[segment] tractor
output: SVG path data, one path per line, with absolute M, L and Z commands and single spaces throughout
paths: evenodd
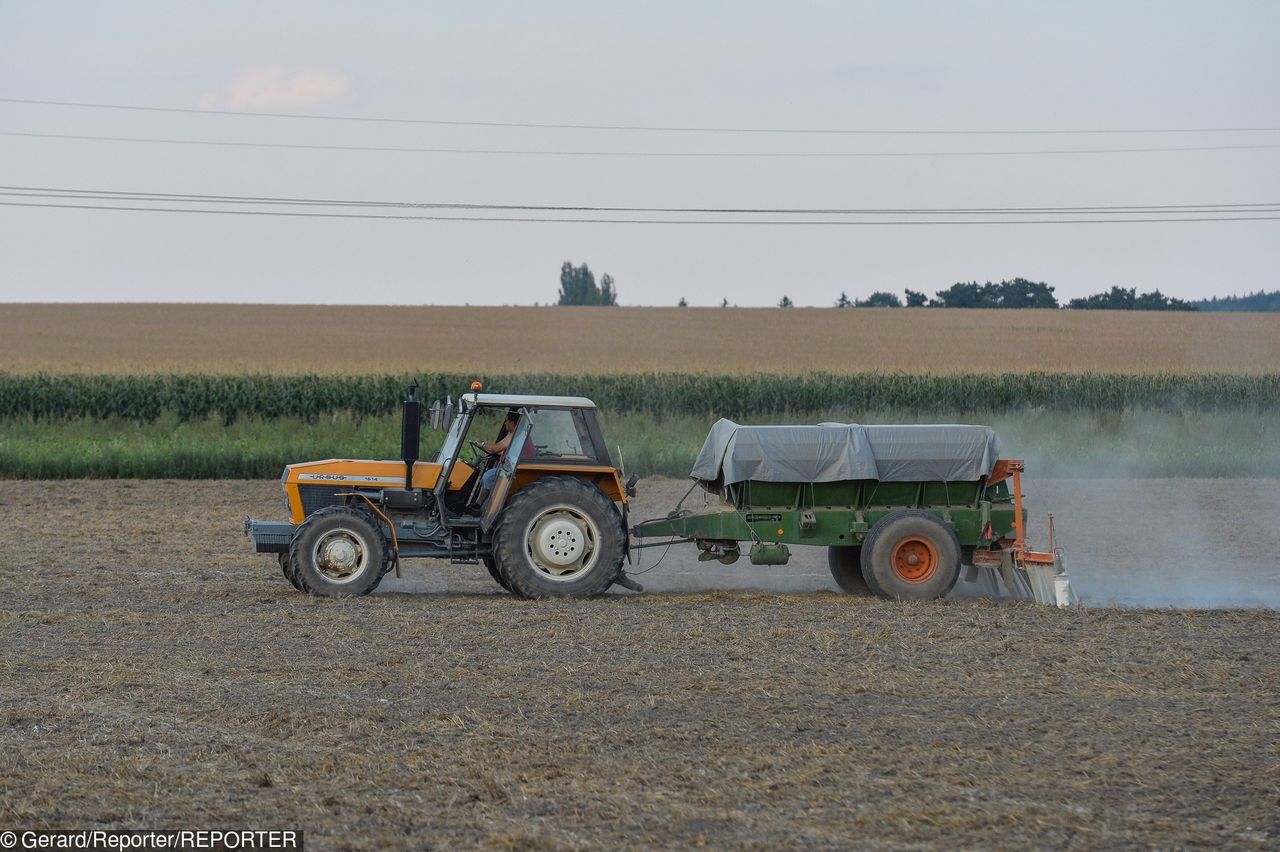
M 431 426 L 445 431 L 443 445 L 432 461 L 419 460 L 423 406 L 412 385 L 402 406 L 401 458 L 389 460 L 332 459 L 287 465 L 281 479 L 290 521 L 245 520 L 245 532 L 259 553 L 276 553 L 283 575 L 297 590 L 319 596 L 360 596 L 375 590 L 383 576 L 407 558 L 443 559 L 456 564 L 484 564 L 492 578 L 509 592 L 524 598 L 594 597 L 616 584 L 635 590 L 640 587 L 622 571 L 628 553 L 627 502 L 634 495 L 635 477 L 626 483 L 611 459 L 591 400 L 579 397 L 491 394 L 476 384 L 456 401 L 436 402 L 428 411 Z M 504 453 L 497 454 L 481 439 L 506 432 L 509 417 L 515 423 Z

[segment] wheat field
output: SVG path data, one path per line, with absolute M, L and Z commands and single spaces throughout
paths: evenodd
M 0 304 L 0 371 L 138 374 L 160 372 L 381 373 L 401 371 L 603 373 L 673 371 L 725 374 L 894 371 L 917 372 L 1219 372 L 1256 373 L 1280 371 L 1280 315 L 1025 310 L 693 308 L 638 308 L 97 304 Z

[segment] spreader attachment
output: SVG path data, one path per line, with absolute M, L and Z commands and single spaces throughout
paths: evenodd
M 1014 540 L 1001 550 L 997 570 L 1008 593 L 1012 598 L 1061 607 L 1079 606 L 1079 600 L 1071 587 L 1063 559 L 1062 550 L 1056 544 L 1053 514 L 1048 514 L 1048 551 L 1035 551 L 1026 543 L 1021 481 L 1024 465 L 1021 460 L 1001 461 L 1012 480 L 1012 490 L 1015 508 Z
M 1049 514 L 1050 543 L 1048 552 L 1034 551 L 1024 545 L 1004 551 L 997 569 L 1009 595 L 1016 599 L 1061 607 L 1071 607 L 1079 605 L 1079 600 L 1071 587 L 1060 548 L 1053 545 L 1053 518 Z

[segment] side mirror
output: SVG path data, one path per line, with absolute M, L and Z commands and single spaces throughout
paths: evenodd
M 429 409 L 429 422 L 432 429 L 441 430 L 443 426 L 443 410 L 441 402 L 438 398 Z
M 449 395 L 443 413 L 443 421 L 446 429 L 451 427 L 455 418 L 456 410 L 455 403 Z

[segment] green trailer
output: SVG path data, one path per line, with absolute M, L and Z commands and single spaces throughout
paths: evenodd
M 1013 597 L 1063 605 L 1075 603 L 1057 547 L 1039 553 L 1026 546 L 1020 461 L 999 459 L 996 433 L 986 427 L 945 425 L 895 426 L 820 424 L 816 426 L 740 426 L 724 419 L 713 426 L 691 475 L 708 499 L 700 509 L 683 509 L 684 500 L 667 517 L 638 522 L 631 531 L 642 543 L 632 547 L 664 545 L 670 540 L 689 542 L 699 548 L 699 560 L 733 564 L 745 549 L 753 565 L 780 565 L 788 562 L 792 545 L 825 546 L 834 581 L 845 592 L 903 599 L 934 599 L 948 594 L 964 571 L 972 582 L 983 571 L 991 572 L 992 586 Z

